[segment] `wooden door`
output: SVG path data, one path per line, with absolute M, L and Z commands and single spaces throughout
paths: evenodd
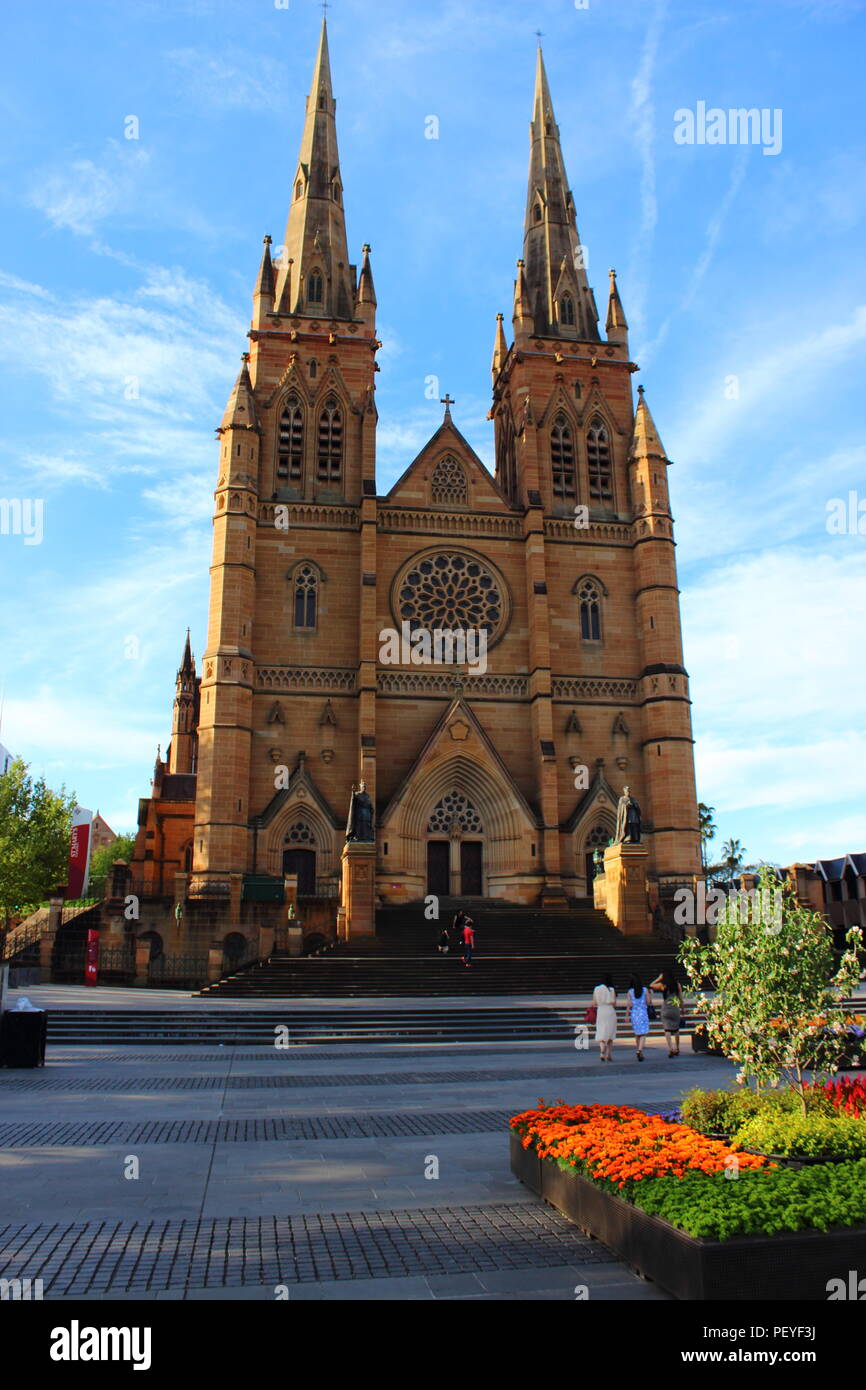
M 427 847 L 427 893 L 439 896 L 448 896 L 450 892 L 450 845 L 448 841 L 430 840 Z
M 283 857 L 283 875 L 298 874 L 298 896 L 311 895 L 315 893 L 316 877 L 316 854 L 314 850 L 304 849 L 292 849 L 284 851 Z
M 482 863 L 482 843 L 478 841 L 469 841 L 463 840 L 460 847 L 461 873 L 461 894 L 465 896 L 480 896 L 483 892 Z

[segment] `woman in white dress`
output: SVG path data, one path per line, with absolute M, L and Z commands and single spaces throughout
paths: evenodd
M 603 982 L 593 990 L 593 1002 L 597 1010 L 595 1040 L 599 1045 L 601 1061 L 612 1061 L 612 1051 L 617 1029 L 616 996 L 611 976 L 607 973 L 603 978 Z

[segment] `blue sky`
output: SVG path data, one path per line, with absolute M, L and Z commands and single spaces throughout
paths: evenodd
M 692 676 L 699 796 L 716 808 L 720 837 L 739 836 L 751 856 L 786 862 L 866 848 L 865 536 L 827 533 L 827 501 L 866 491 L 858 370 L 866 337 L 866 176 L 861 73 L 866 30 L 863 0 L 614 0 L 420 4 L 334 0 L 328 19 L 351 249 L 372 243 L 383 348 L 378 382 L 380 491 L 398 476 L 442 418 L 423 390 L 431 373 L 456 397 L 455 420 L 487 463 L 492 463 L 489 365 L 496 311 L 510 315 L 514 260 L 520 254 L 535 46 L 539 27 L 592 282 L 603 304 L 609 266 L 616 266 L 641 380 L 671 459 L 687 666 Z M 243 350 L 262 235 L 281 241 L 321 13 L 319 4 L 265 0 L 44 0 L 37 6 L 3 7 L 0 182 L 0 497 L 44 499 L 44 543 L 0 534 L 0 677 L 5 687 L 1 741 L 121 829 L 133 826 L 159 741 L 168 741 L 174 676 L 188 623 L 199 655 L 205 631 L 216 426 Z M 698 104 L 782 110 L 782 148 L 676 144 L 674 112 Z M 424 139 L 427 116 L 439 117 L 439 140 Z M 124 138 L 128 115 L 139 118 L 139 139 Z

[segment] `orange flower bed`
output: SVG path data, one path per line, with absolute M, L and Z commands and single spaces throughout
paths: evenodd
M 519 1134 L 524 1149 L 533 1147 L 541 1158 L 550 1157 L 570 1164 L 595 1180 L 607 1180 L 620 1190 L 631 1181 L 666 1175 L 681 1177 L 688 1171 L 721 1172 L 728 1168 L 733 1154 L 740 1169 L 768 1167 L 765 1157 L 734 1151 L 725 1142 L 709 1139 L 683 1124 L 673 1123 L 630 1106 L 546 1104 L 541 1100 L 538 1108 L 513 1116 L 509 1125 Z

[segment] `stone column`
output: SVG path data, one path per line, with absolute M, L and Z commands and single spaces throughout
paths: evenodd
M 146 987 L 148 983 L 150 955 L 150 942 L 137 941 L 135 947 L 135 969 L 134 986 L 141 988 Z
M 349 841 L 344 847 L 342 853 L 342 905 L 345 912 L 345 927 L 346 939 L 375 936 L 375 875 L 376 847 L 374 842 Z

